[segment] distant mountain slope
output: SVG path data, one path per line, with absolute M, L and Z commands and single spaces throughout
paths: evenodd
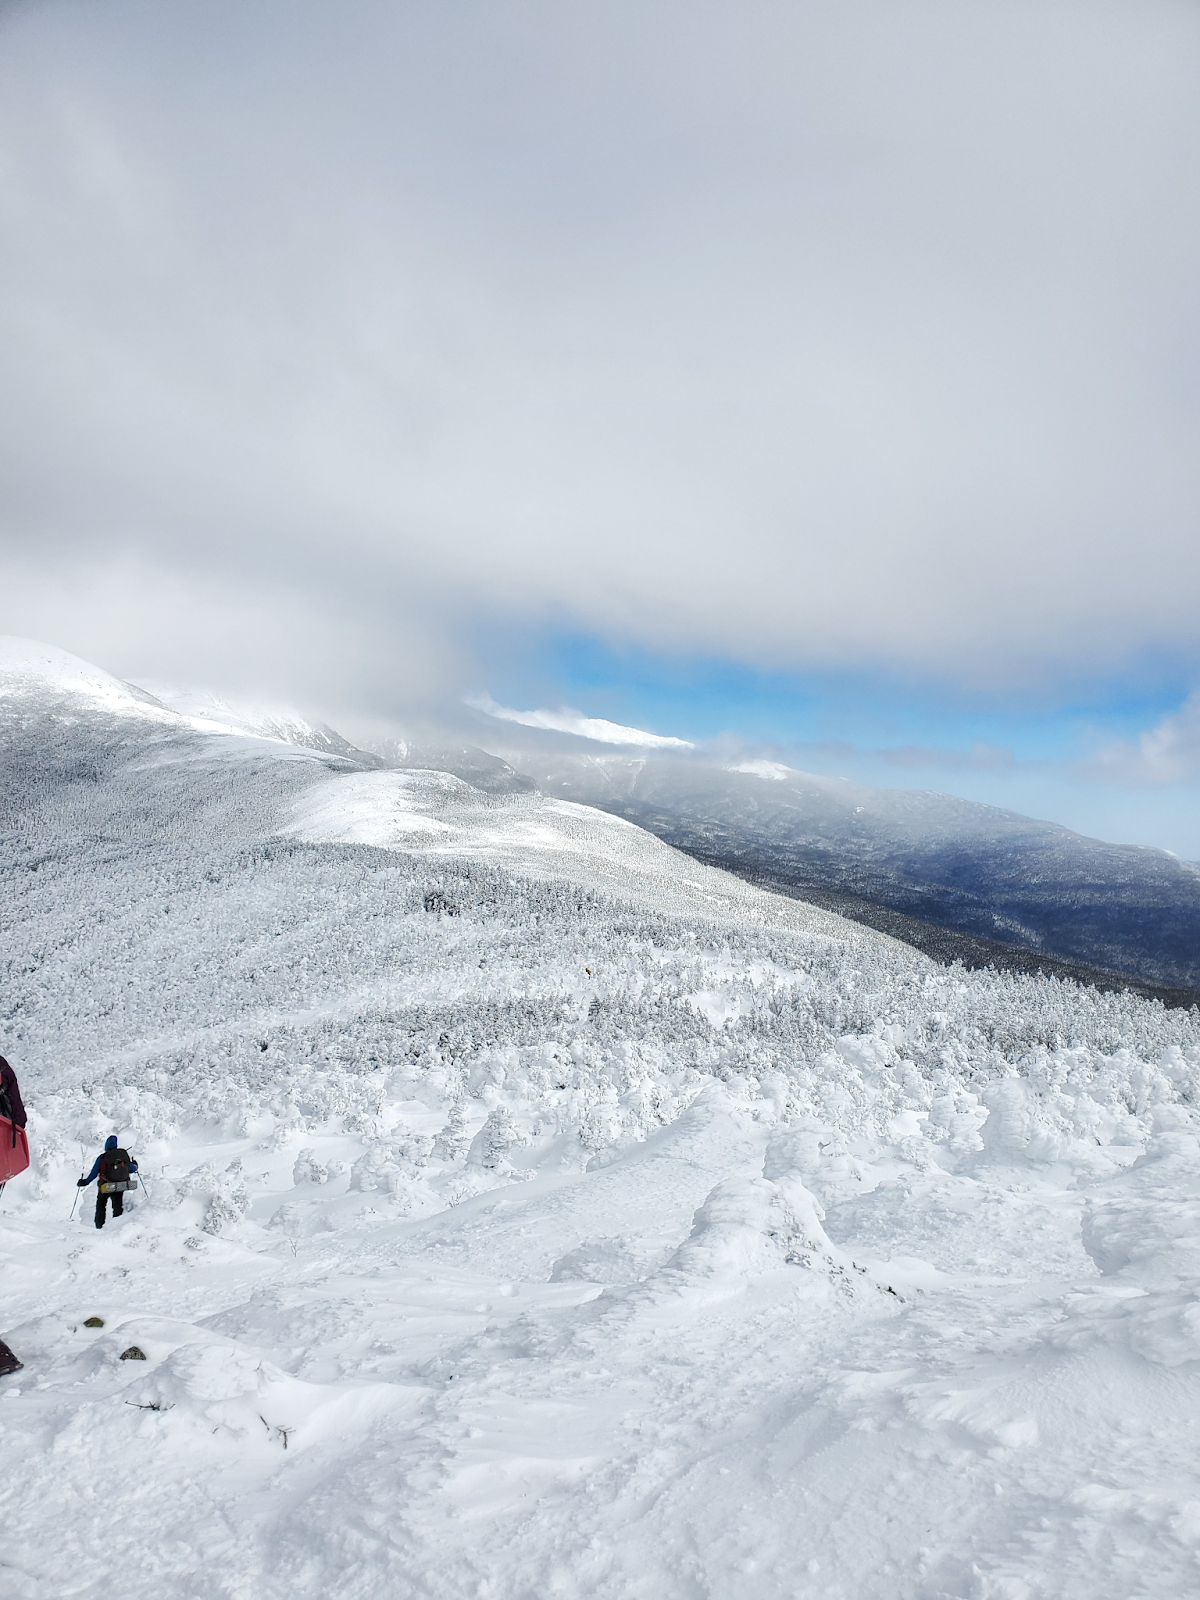
M 450 773 L 482 791 L 493 794 L 515 794 L 532 792 L 535 786 L 532 780 L 518 773 L 505 761 L 476 746 L 445 740 L 433 742 L 389 739 L 372 743 L 370 747 L 386 767 L 402 770 L 430 770 Z
M 218 726 L 251 736 L 276 740 L 301 747 L 343 756 L 361 765 L 378 766 L 385 764 L 380 758 L 353 745 L 325 723 L 312 721 L 296 711 L 284 708 L 237 705 L 213 694 L 150 684 L 145 689 L 158 703 L 197 724 Z
M 1126 990 L 1160 1000 L 1168 1007 L 1188 1009 L 1200 1005 L 1199 988 L 1142 979 L 1091 963 L 1005 943 L 910 916 L 881 903 L 834 890 L 825 890 L 809 885 L 802 888 L 770 872 L 749 867 L 743 863 L 696 850 L 693 858 L 734 873 L 753 884 L 795 897 L 878 930 L 904 942 L 943 965 L 958 963 L 972 970 L 987 968 L 1016 973 L 1037 973 L 1105 990 Z
M 58 709 L 58 734 L 37 733 L 28 757 L 36 766 L 52 760 L 105 766 L 118 723 L 135 722 L 158 740 L 178 740 L 224 737 L 243 762 L 256 747 L 324 759 L 333 769 L 444 771 L 517 813 L 543 804 L 533 790 L 620 816 L 704 863 L 905 941 L 935 959 L 1047 972 L 1106 987 L 1123 980 L 1174 1005 L 1193 1003 L 1200 989 L 1200 868 L 1161 851 L 1111 845 L 1011 812 L 933 793 L 873 789 L 763 761 L 728 767 L 694 756 L 618 752 L 524 730 L 517 746 L 502 735 L 490 752 L 455 740 L 359 749 L 330 728 L 295 713 L 236 706 L 214 697 L 161 688 L 151 694 L 51 646 L 0 638 L 0 715 L 12 721 Z M 109 743 L 93 739 L 86 759 L 78 740 L 63 742 L 61 729 L 83 705 L 92 729 L 113 718 Z M 536 828 L 526 831 L 523 871 L 557 851 L 553 824 L 529 854 Z M 283 769 L 270 767 L 277 787 Z
M 740 769 L 678 756 L 576 752 L 497 742 L 494 747 L 543 789 L 623 815 L 690 854 L 856 916 L 872 906 L 1023 952 L 1050 955 L 1161 986 L 1200 989 L 1200 869 L 1164 851 L 1107 844 L 1019 814 L 934 793 L 882 790 L 798 772 L 773 763 L 751 763 Z
M 213 695 L 165 689 L 150 690 L 124 681 L 57 647 L 18 637 L 0 635 L 0 716 L 10 725 L 33 719 L 46 729 L 80 715 L 95 728 L 104 717 L 122 719 L 131 725 L 179 734 L 186 732 L 264 741 L 341 757 L 363 766 L 383 766 L 379 757 L 357 749 L 328 726 L 312 722 L 293 712 L 236 707 Z

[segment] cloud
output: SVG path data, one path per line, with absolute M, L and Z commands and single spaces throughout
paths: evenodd
M 913 744 L 873 751 L 874 758 L 887 765 L 913 769 L 929 769 L 962 772 L 999 772 L 1011 769 L 1016 763 L 1013 752 L 1007 748 L 976 741 L 967 751 Z
M 1082 766 L 1086 776 L 1136 786 L 1161 786 L 1200 783 L 1200 691 L 1192 694 L 1179 710 L 1164 717 L 1153 727 L 1142 732 L 1136 739 L 1113 741 L 1103 746 L 1093 759 Z
M 693 749 L 693 745 L 688 741 L 674 737 L 658 735 L 602 719 L 588 717 L 579 712 L 565 708 L 556 711 L 542 710 L 522 711 L 498 705 L 489 695 L 467 697 L 467 704 L 493 718 L 527 727 L 570 734 L 602 743 L 662 749 Z
M 281 574 L 265 575 L 262 583 L 232 581 L 229 572 L 198 562 L 194 569 L 162 567 L 141 557 L 114 551 L 108 557 L 83 555 L 51 572 L 33 560 L 11 559 L 3 569 L 0 612 L 29 637 L 62 646 L 128 681 L 174 681 L 243 698 L 296 701 L 313 715 L 338 719 L 347 707 L 368 715 L 379 707 L 429 704 L 440 696 L 462 660 L 446 634 L 420 617 L 407 617 L 401 638 L 394 638 L 383 617 L 373 617 L 369 597 L 359 608 L 360 623 L 378 630 L 367 653 L 355 648 L 345 619 L 305 583 Z
M 1026 6 L 859 0 L 837 7 L 498 4 L 484 8 L 279 0 L 186 7 L 65 2 L 5 12 L 0 60 L 0 476 L 0 628 L 43 634 L 125 673 L 235 682 L 403 707 L 487 681 L 484 636 L 501 652 L 545 629 L 789 670 L 846 666 L 990 691 L 1051 693 L 1077 677 L 1132 669 L 1150 649 L 1200 671 L 1192 602 L 1200 581 L 1195 367 L 1200 259 L 1200 11 L 1175 4 Z

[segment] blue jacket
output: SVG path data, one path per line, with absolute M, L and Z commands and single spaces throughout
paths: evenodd
M 104 1155 L 110 1151 L 120 1148 L 117 1136 L 109 1136 L 105 1145 L 105 1151 L 97 1157 L 90 1172 L 84 1181 L 85 1186 L 95 1181 L 99 1174 Z M 138 1171 L 138 1165 L 136 1161 L 131 1159 L 130 1166 L 132 1171 Z

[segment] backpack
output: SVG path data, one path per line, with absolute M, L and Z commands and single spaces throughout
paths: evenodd
M 100 1191 L 104 1193 L 123 1192 L 132 1186 L 131 1178 L 130 1157 L 124 1149 L 119 1148 L 104 1153 L 100 1175 Z
M 8 1179 L 16 1176 L 29 1167 L 29 1151 L 26 1133 L 7 1117 L 0 1115 L 0 1190 Z
M 17 1175 L 29 1166 L 28 1140 L 25 1131 L 17 1125 L 12 1116 L 12 1106 L 8 1091 L 0 1087 L 0 1191 L 8 1179 Z

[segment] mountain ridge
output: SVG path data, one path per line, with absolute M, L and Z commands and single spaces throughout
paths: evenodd
M 1021 960 L 1031 952 L 1163 989 L 1190 992 L 1200 989 L 1200 868 L 1162 849 L 1114 845 L 1013 811 L 926 791 L 888 791 L 784 769 L 786 777 L 736 769 L 701 757 L 583 753 L 495 739 L 492 747 L 543 788 L 625 816 L 688 853 L 822 904 L 835 895 L 971 939 L 987 939 Z
M 296 712 L 241 708 L 216 696 L 130 685 L 54 647 L 9 639 L 0 641 L 0 680 L 57 695 L 80 693 L 96 705 L 194 732 L 265 740 L 370 771 L 446 771 L 487 795 L 513 797 L 539 792 L 621 817 L 699 861 L 899 939 L 939 962 L 1050 974 L 1104 988 L 1122 986 L 1184 1008 L 1200 1001 L 1200 867 L 1157 848 L 1116 846 L 1013 811 L 928 791 L 881 790 L 764 761 L 716 762 L 699 751 L 683 755 L 580 748 L 576 738 L 491 739 L 491 750 L 451 738 L 378 742 L 368 750 Z

